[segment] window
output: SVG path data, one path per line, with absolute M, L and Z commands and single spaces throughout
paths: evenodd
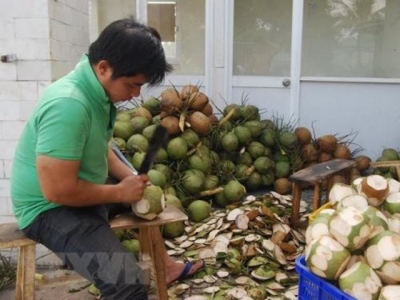
M 395 38 L 400 30 L 400 0 L 366 0 L 362 1 L 354 0 L 343 1 L 339 0 L 306 0 L 304 10 L 304 24 L 303 47 L 302 76 L 356 77 L 376 77 L 387 78 L 400 77 L 400 61 L 399 57 L 400 47 L 399 39 Z
M 292 23 L 292 0 L 235 0 L 234 7 L 234 33 L 233 56 L 233 75 L 272 76 L 288 76 L 290 72 L 291 25 Z

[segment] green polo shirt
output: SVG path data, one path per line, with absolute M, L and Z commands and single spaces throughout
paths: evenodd
M 81 60 L 72 72 L 49 86 L 39 101 L 37 106 L 27 122 L 17 145 L 12 168 L 11 185 L 11 194 L 13 210 L 20 228 L 25 228 L 42 212 L 59 206 L 46 200 L 41 190 L 36 169 L 36 158 L 39 154 L 65 160 L 79 160 L 81 163 L 79 171 L 79 178 L 98 184 L 103 184 L 106 180 L 108 171 L 107 160 L 108 142 L 111 138 L 116 114 L 116 110 L 98 80 L 89 62 L 87 55 L 83 55 Z

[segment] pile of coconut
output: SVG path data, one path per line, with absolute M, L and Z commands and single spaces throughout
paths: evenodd
M 335 183 L 329 193 L 329 204 L 333 207 L 321 210 L 310 224 L 306 232 L 306 262 L 311 272 L 336 284 L 345 292 L 357 299 L 370 299 L 391 300 L 400 299 L 400 182 L 391 178 L 387 179 L 380 175 L 370 175 L 354 180 L 351 185 L 340 183 Z

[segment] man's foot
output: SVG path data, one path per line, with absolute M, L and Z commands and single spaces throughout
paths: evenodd
M 183 279 L 187 277 L 190 277 L 204 267 L 204 262 L 205 261 L 201 260 L 196 262 L 190 263 L 192 262 L 186 263 L 187 264 L 176 262 L 172 267 L 168 268 L 167 277 L 167 284 L 169 284 L 177 280 L 179 280 Z

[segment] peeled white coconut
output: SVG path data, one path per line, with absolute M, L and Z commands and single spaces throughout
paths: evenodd
M 322 209 L 315 218 L 309 225 L 306 230 L 305 236 L 306 238 L 306 243 L 308 244 L 313 240 L 318 238 L 323 235 L 330 235 L 328 225 L 331 215 L 336 211 L 333 209 Z
M 400 235 L 390 230 L 386 230 L 379 233 L 369 240 L 365 252 L 365 257 L 369 265 L 379 276 L 383 283 L 388 284 L 395 284 L 400 283 L 400 262 L 398 261 L 400 257 Z
M 324 278 L 331 280 L 336 280 L 345 269 L 350 258 L 350 252 L 344 247 L 330 236 L 322 236 L 310 242 L 306 247 L 305 252 L 307 265 L 312 272 L 317 275 Z
M 330 202 L 333 206 L 340 202 L 343 198 L 347 196 L 356 194 L 356 191 L 350 186 L 346 184 L 342 183 L 335 183 L 332 187 L 329 193 L 328 197 Z
M 152 220 L 157 217 L 157 215 L 164 211 L 165 207 L 165 197 L 162 189 L 158 186 L 150 185 L 145 188 L 144 192 L 143 197 L 140 201 L 136 202 L 131 205 L 133 213 L 139 217 L 148 220 Z
M 346 270 L 350 269 L 353 265 L 359 262 L 362 262 L 367 263 L 367 261 L 363 254 L 363 251 L 360 249 L 351 253 L 351 256 L 346 268 Z
M 396 192 L 388 195 L 385 202 L 383 203 L 382 208 L 386 215 L 389 216 L 400 216 L 400 192 Z
M 389 178 L 387 179 L 389 187 L 389 191 L 388 194 L 391 195 L 389 194 L 400 192 L 400 182 L 392 178 Z
M 388 218 L 388 229 L 393 231 L 397 233 L 398 234 L 400 234 L 400 217 L 396 216 L 393 216 Z
M 365 177 L 359 177 L 355 179 L 354 179 L 351 184 L 351 185 L 355 191 L 359 192 L 360 185 L 362 181 Z
M 396 300 L 400 299 L 400 285 L 385 285 L 381 290 L 378 300 Z
M 339 286 L 343 291 L 357 299 L 370 300 L 374 300 L 378 299 L 382 286 L 382 282 L 376 273 L 366 263 L 362 262 L 358 262 L 351 267 L 340 275 L 339 280 Z
M 349 195 L 344 197 L 342 200 L 337 203 L 337 209 L 343 208 L 346 207 L 353 207 L 360 211 L 360 212 L 364 212 L 369 206 L 367 199 L 363 196 L 359 194 L 352 194 L 354 195 Z
M 372 227 L 373 228 L 369 238 L 371 238 L 380 232 L 389 229 L 389 224 L 388 220 L 384 214 L 379 210 L 376 208 L 372 206 L 368 206 L 368 207 L 363 213 L 365 217 L 366 215 L 369 219 L 369 223 Z
M 368 224 L 369 220 L 364 214 L 353 207 L 347 207 L 338 210 L 334 213 L 330 219 L 328 227 L 329 227 L 329 231 L 332 237 L 345 247 L 351 251 L 363 247 L 372 231 L 372 227 Z
M 367 198 L 369 204 L 375 207 L 380 206 L 385 200 L 388 194 L 389 190 L 389 185 L 387 179 L 380 175 L 369 175 L 363 179 L 360 185 L 359 193 Z

